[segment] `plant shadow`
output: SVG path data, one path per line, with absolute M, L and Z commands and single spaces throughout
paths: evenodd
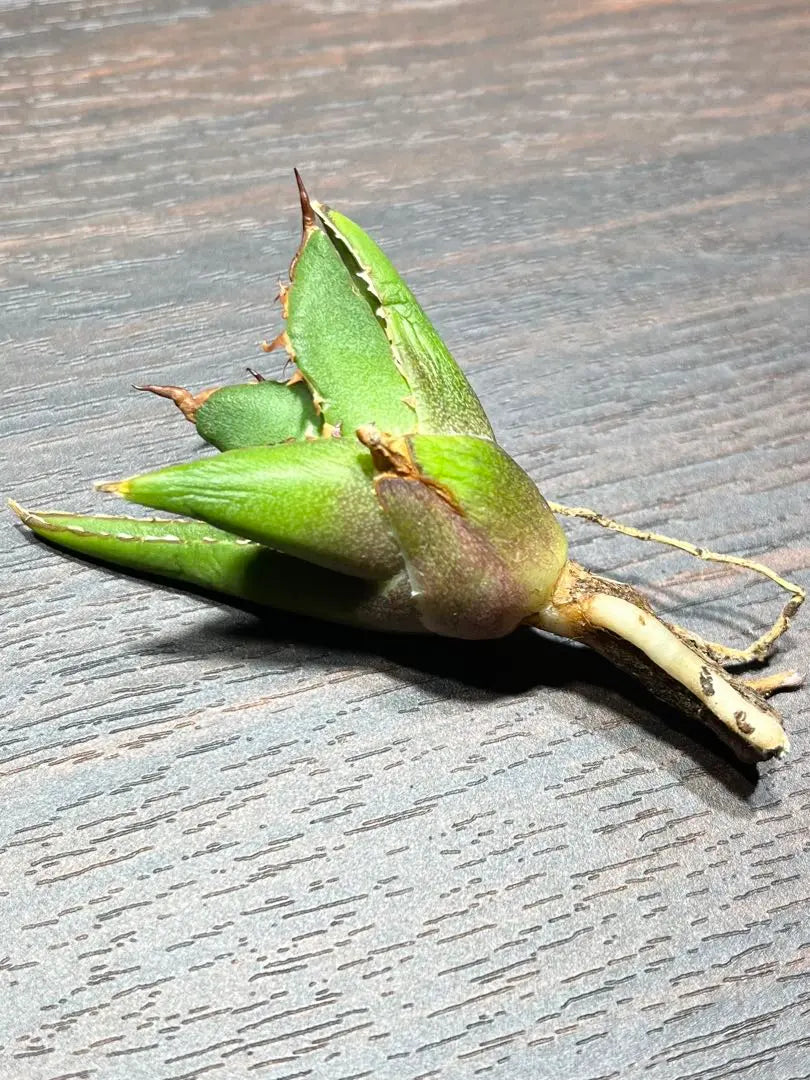
M 192 586 L 178 586 L 149 574 L 115 568 L 93 558 L 70 553 L 44 540 L 64 558 L 96 567 L 109 576 L 125 575 L 165 591 L 197 596 L 220 614 L 202 624 L 130 647 L 144 653 L 191 657 L 225 652 L 245 667 L 266 665 L 273 648 L 286 650 L 298 663 L 334 667 L 337 662 L 379 671 L 406 684 L 420 683 L 438 697 L 484 704 L 495 699 L 554 689 L 569 689 L 591 704 L 592 710 L 577 713 L 577 721 L 611 739 L 612 723 L 605 723 L 606 715 L 639 725 L 649 737 L 636 748 L 661 763 L 655 744 L 662 742 L 690 757 L 697 768 L 717 779 L 725 790 L 745 802 L 754 792 L 760 777 L 756 766 L 740 761 L 716 735 L 650 695 L 643 686 L 589 649 L 524 627 L 503 638 L 484 641 L 466 641 L 429 635 L 391 634 L 365 631 L 258 606 Z
M 577 713 L 577 722 L 610 738 L 615 718 L 637 724 L 648 735 L 637 748 L 660 763 L 660 752 L 654 744 L 662 742 L 689 756 L 697 768 L 719 780 L 727 791 L 744 801 L 752 795 L 760 778 L 756 765 L 741 762 L 717 735 L 652 696 L 641 684 L 586 647 L 524 627 L 499 640 L 466 641 L 429 635 L 388 634 L 361 630 L 239 602 L 228 603 L 204 590 L 184 589 L 214 604 L 220 614 L 188 632 L 173 633 L 147 646 L 148 651 L 200 655 L 201 651 L 225 651 L 247 666 L 265 664 L 276 648 L 291 652 L 296 661 L 311 667 L 360 666 L 381 672 L 405 684 L 419 683 L 437 697 L 483 704 L 502 698 L 563 689 L 572 691 L 592 706 Z

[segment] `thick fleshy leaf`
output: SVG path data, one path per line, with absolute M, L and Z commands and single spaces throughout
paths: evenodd
M 483 533 L 471 525 L 432 488 L 415 479 L 386 473 L 376 483 L 378 497 L 402 549 L 416 605 L 426 629 L 442 635 L 471 639 L 488 639 L 502 636 L 513 630 L 527 614 L 525 597 L 506 564 Z
M 283 552 L 344 573 L 371 579 L 390 579 L 403 565 L 396 542 L 376 499 L 371 478 L 373 467 L 369 456 L 354 439 L 324 438 L 309 442 L 290 442 L 268 447 L 231 450 L 215 456 L 100 486 L 133 501 L 156 509 L 192 517 Z
M 143 385 L 135 387 L 173 401 L 189 422 L 194 423 L 201 437 L 221 450 L 272 444 L 293 439 L 317 437 L 321 432 L 321 420 L 315 409 L 311 393 L 305 383 L 268 381 L 259 377 L 252 383 L 210 388 L 194 393 L 183 387 L 171 385 Z
M 361 424 L 374 423 L 388 430 L 400 432 L 414 430 L 417 416 L 407 401 L 409 387 L 396 365 L 385 331 L 362 292 L 362 283 L 352 276 L 326 232 L 316 224 L 306 193 L 301 186 L 304 227 L 302 240 L 291 269 L 291 283 L 283 298 L 288 327 L 281 338 L 309 386 L 326 423 L 349 435 Z
M 537 613 L 546 604 L 566 559 L 566 540 L 557 522 L 531 479 L 492 441 L 466 436 L 428 435 L 392 436 L 364 427 L 357 435 L 369 447 L 378 474 L 375 485 L 382 506 L 401 547 L 425 625 L 436 632 L 461 637 L 490 637 L 505 633 Z
M 533 481 L 502 448 L 493 442 L 472 437 L 417 434 L 406 438 L 408 451 L 417 472 L 424 481 L 445 490 L 466 520 L 483 532 L 507 564 L 529 597 L 533 610 L 537 610 L 548 598 L 567 558 L 567 540 L 561 526 Z
M 371 629 L 413 632 L 421 629 L 404 570 L 388 582 L 370 582 L 319 567 L 196 521 L 134 518 L 103 515 L 90 516 L 56 512 L 31 512 L 12 503 L 13 510 L 36 535 L 69 550 L 123 568 L 222 593 L 255 604 Z
M 320 434 L 321 422 L 315 410 L 310 391 L 304 383 L 289 384 L 266 380 L 258 382 L 220 387 L 211 393 L 196 411 L 194 421 L 201 437 L 219 449 L 226 450 L 275 444 L 291 439 L 313 438 Z
M 465 434 L 491 439 L 493 435 L 486 413 L 471 386 L 411 292 L 387 257 L 373 240 L 356 224 L 342 214 L 320 203 L 313 202 L 314 213 L 342 252 L 344 261 L 368 288 L 368 294 L 384 326 L 397 367 L 407 382 L 418 420 L 416 430 L 423 432 Z

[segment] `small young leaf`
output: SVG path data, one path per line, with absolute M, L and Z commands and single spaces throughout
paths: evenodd
M 425 482 L 440 485 L 449 491 L 464 518 L 486 535 L 530 598 L 531 609 L 536 610 L 547 600 L 567 558 L 567 541 L 564 531 L 533 481 L 500 446 L 491 441 L 464 436 L 430 435 L 415 434 L 406 440 L 416 469 Z
M 287 384 L 268 380 L 258 382 L 221 387 L 213 392 L 197 410 L 195 416 L 197 431 L 203 439 L 223 451 L 278 443 L 291 439 L 315 438 L 320 434 L 321 422 L 315 410 L 310 391 L 304 383 Z
M 377 494 L 402 550 L 415 601 L 425 628 L 441 635 L 470 639 L 485 639 L 503 636 L 516 628 L 527 613 L 526 599 L 508 567 L 483 532 L 472 526 L 435 491 L 418 480 L 386 473 L 376 481 Z

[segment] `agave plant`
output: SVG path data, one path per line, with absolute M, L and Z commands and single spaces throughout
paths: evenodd
M 656 694 L 714 728 L 742 758 L 758 760 L 783 753 L 789 745 L 778 716 L 764 698 L 801 682 L 795 671 L 742 681 L 722 666 L 763 660 L 802 601 L 803 591 L 764 566 L 629 528 L 590 511 L 547 503 L 530 478 L 498 444 L 479 400 L 403 280 L 371 237 L 345 216 L 309 198 L 297 173 L 304 231 L 281 297 L 286 329 L 264 349 L 285 348 L 295 372 L 286 383 L 264 380 L 194 393 L 174 385 L 139 387 L 172 400 L 220 454 L 98 487 L 178 518 L 87 516 L 13 508 L 33 533 L 75 552 L 272 607 L 381 631 L 424 632 L 469 639 L 496 638 L 526 625 L 586 643 L 637 676 Z M 779 621 L 750 648 L 740 651 L 709 642 L 656 616 L 647 601 L 627 585 L 592 574 L 568 558 L 566 537 L 554 513 L 579 515 L 643 539 L 662 540 L 702 557 L 756 569 L 792 593 Z

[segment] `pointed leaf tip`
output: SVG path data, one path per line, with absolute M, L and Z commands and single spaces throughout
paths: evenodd
M 14 500 L 9 498 L 7 501 L 7 505 L 11 510 L 23 523 L 27 523 L 27 519 L 30 515 L 28 511 Z
M 95 482 L 94 485 L 95 490 L 118 495 L 125 498 L 129 493 L 131 484 L 129 480 L 114 482 Z
M 7 503 L 9 507 L 22 523 L 34 532 L 38 532 L 47 531 L 50 527 L 48 522 L 38 513 L 30 510 L 22 506 L 12 499 L 8 499 Z
M 316 217 L 307 191 L 305 187 L 300 173 L 297 168 L 294 168 L 294 173 L 298 189 L 301 207 L 303 232 L 311 232 L 316 226 Z
M 182 387 L 170 385 L 140 384 L 133 384 L 132 388 L 138 391 L 148 392 L 160 397 L 172 400 L 188 421 L 194 423 L 196 414 L 198 410 L 211 394 L 215 388 L 205 389 L 193 395 L 188 389 Z

